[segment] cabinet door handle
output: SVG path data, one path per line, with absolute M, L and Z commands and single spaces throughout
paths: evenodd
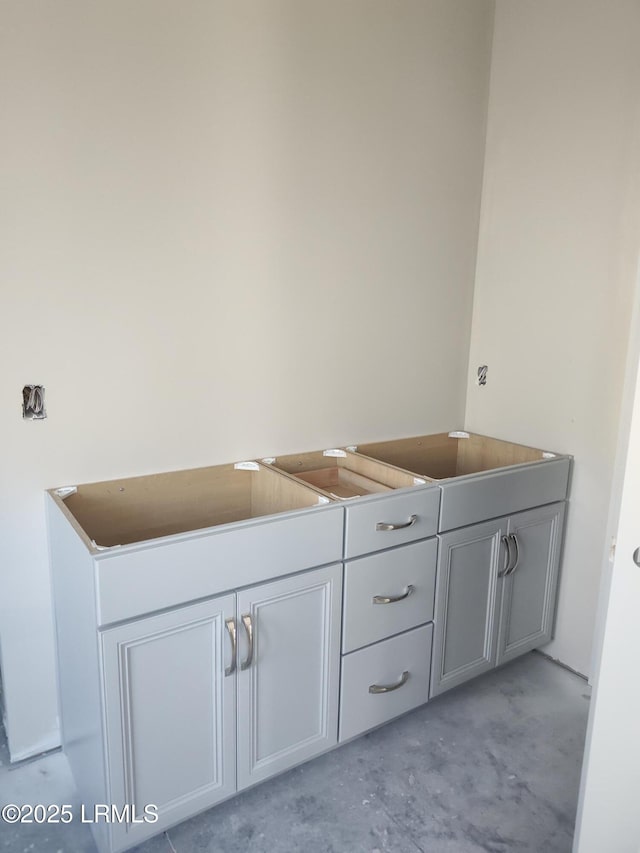
M 398 602 L 406 599 L 414 592 L 415 588 L 411 583 L 406 588 L 404 593 L 397 596 L 381 596 L 377 595 L 372 598 L 373 604 L 389 604 Z
M 237 661 L 237 636 L 235 620 L 234 618 L 226 618 L 225 623 L 231 642 L 231 659 L 230 666 L 225 669 L 225 676 L 229 676 L 235 673 Z
M 505 545 L 505 560 L 503 568 L 499 573 L 498 577 L 505 577 L 510 573 L 512 566 L 511 567 L 512 560 L 511 541 L 509 536 L 503 535 L 501 538 L 502 543 Z
M 241 664 L 240 669 L 243 671 L 249 668 L 252 664 L 254 649 L 254 638 L 252 621 L 250 614 L 246 614 L 241 617 L 247 636 L 249 646 L 246 659 Z
M 376 531 L 391 531 L 403 529 L 407 528 L 411 526 L 417 521 L 418 517 L 416 514 L 412 514 L 407 522 L 403 523 L 390 523 L 378 522 L 376 525 Z
M 518 567 L 520 559 L 520 550 L 519 545 L 516 534 L 511 534 L 509 538 L 513 541 L 515 554 L 515 559 L 513 563 L 508 572 L 508 575 L 512 575 Z
M 640 567 L 640 547 L 638 547 L 634 552 L 632 557 L 635 564 Z
M 396 684 L 390 685 L 378 685 L 376 684 L 370 685 L 368 690 L 370 694 L 379 694 L 388 693 L 396 690 L 406 684 L 409 678 L 409 671 L 404 671 L 401 676 L 400 680 Z

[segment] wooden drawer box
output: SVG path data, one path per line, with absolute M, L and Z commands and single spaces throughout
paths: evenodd
M 407 472 L 373 459 L 369 459 L 342 449 L 325 450 L 263 459 L 261 463 L 291 476 L 311 486 L 333 500 L 348 500 L 372 494 L 389 492 L 396 489 L 425 484 L 425 480 Z
M 347 653 L 433 620 L 437 547 L 437 543 L 434 538 L 353 560 L 345 564 L 342 651 Z
M 429 693 L 429 681 L 433 624 L 428 624 L 347 655 L 342 658 L 339 741 L 343 742 L 427 702 Z

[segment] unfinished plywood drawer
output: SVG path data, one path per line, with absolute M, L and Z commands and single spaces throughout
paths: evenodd
M 427 702 L 428 698 L 432 635 L 432 624 L 428 624 L 342 657 L 339 742 L 343 742 Z
M 449 530 L 509 513 L 565 499 L 567 492 L 571 458 L 539 449 L 462 431 L 450 432 L 361 445 L 357 447 L 358 453 L 440 482 L 442 493 L 439 531 Z
M 240 466 L 226 465 L 80 486 L 64 500 L 60 489 L 49 492 L 84 542 L 95 565 L 97 617 L 99 626 L 115 622 L 341 559 L 342 546 L 343 510 L 307 487 L 255 463 Z
M 434 536 L 437 530 L 440 496 L 439 489 L 435 485 L 419 487 L 400 493 L 374 497 L 347 504 L 345 508 L 345 558 L 350 558 L 429 537 Z
M 342 650 L 347 653 L 433 620 L 437 548 L 436 539 L 429 539 L 350 561 L 345 566 Z
M 373 494 L 390 492 L 396 489 L 425 484 L 426 480 L 378 461 L 361 456 L 342 449 L 329 449 L 325 450 L 263 459 L 262 463 L 270 466 L 311 486 L 333 500 L 349 500 Z

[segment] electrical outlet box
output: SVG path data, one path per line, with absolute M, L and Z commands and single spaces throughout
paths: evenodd
M 43 385 L 24 385 L 22 392 L 22 409 L 23 419 L 42 419 L 46 418 L 45 400 L 45 390 Z

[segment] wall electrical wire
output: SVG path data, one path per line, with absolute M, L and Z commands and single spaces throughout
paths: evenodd
M 23 418 L 30 419 L 41 419 L 46 418 L 46 413 L 44 403 L 44 387 L 37 385 L 26 385 L 23 389 Z

